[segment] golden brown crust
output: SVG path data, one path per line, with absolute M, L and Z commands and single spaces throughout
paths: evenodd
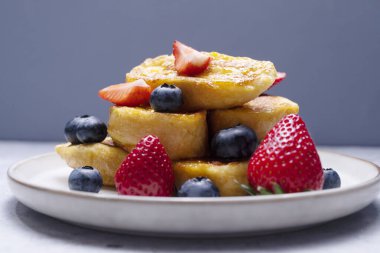
M 189 114 L 159 113 L 147 108 L 141 108 L 121 107 L 113 106 L 110 110 L 110 117 L 108 129 L 108 133 L 113 139 L 115 144 L 129 151 L 137 144 L 140 139 L 150 134 L 157 136 L 160 140 L 169 156 L 173 160 L 196 158 L 205 156 L 207 152 L 208 132 L 206 118 L 206 111 Z
M 230 109 L 226 109 L 210 111 L 208 115 L 208 120 L 210 131 L 212 135 L 220 130 L 236 126 L 237 124 L 242 124 L 247 126 L 254 130 L 260 140 L 263 139 L 270 129 L 284 116 L 290 114 L 299 112 L 299 106 L 294 102 L 281 96 L 261 96 L 243 105 L 243 106 Z
M 212 59 L 209 68 L 198 76 L 179 76 L 174 68 L 174 57 L 171 55 L 162 55 L 155 58 L 151 58 L 147 59 L 141 64 L 132 69 L 126 76 L 127 81 L 133 81 L 139 79 L 144 79 L 153 89 L 164 83 L 173 84 L 181 88 L 184 95 L 184 103 L 183 110 L 192 112 L 198 110 L 228 108 L 242 105 L 258 96 L 272 85 L 277 75 L 273 63 L 266 61 L 259 61 L 245 57 L 234 57 L 214 52 L 209 53 Z

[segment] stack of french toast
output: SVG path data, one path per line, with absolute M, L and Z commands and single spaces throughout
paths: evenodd
M 126 83 L 142 80 L 153 90 L 164 84 L 176 85 L 183 93 L 183 104 L 178 112 L 158 112 L 146 104 L 140 104 L 136 106 L 127 106 L 118 104 L 111 106 L 108 127 L 108 136 L 104 141 L 97 143 L 76 144 L 68 143 L 56 146 L 56 151 L 66 162 L 70 167 L 75 168 L 83 166 L 91 166 L 98 169 L 103 179 L 103 185 L 115 187 L 114 178 L 116 172 L 127 155 L 144 136 L 151 135 L 157 136 L 163 145 L 172 162 L 177 189 L 187 180 L 196 177 L 207 177 L 218 187 L 221 196 L 239 196 L 248 194 L 241 188 L 240 184 L 248 184 L 247 175 L 248 159 L 244 160 L 228 161 L 214 159 L 210 151 L 210 139 L 221 130 L 241 125 L 247 126 L 254 131 L 257 136 L 258 142 L 262 140 L 275 124 L 288 114 L 297 114 L 299 110 L 298 104 L 284 97 L 263 94 L 279 80 L 279 76 L 272 62 L 255 60 L 247 57 L 234 57 L 215 52 L 201 52 L 210 59 L 206 69 L 199 73 L 193 74 L 180 74 L 175 65 L 177 60 L 174 55 L 164 55 L 146 60 L 126 74 Z

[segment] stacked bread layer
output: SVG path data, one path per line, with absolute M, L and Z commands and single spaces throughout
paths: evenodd
M 228 163 L 222 163 L 213 161 L 208 158 L 209 133 L 210 137 L 219 130 L 241 124 L 248 126 L 257 133 L 259 140 L 263 139 L 268 131 L 285 115 L 293 113 L 298 113 L 299 109 L 298 105 L 290 100 L 279 96 L 261 96 L 240 107 L 235 108 L 207 111 L 208 118 L 205 111 L 187 114 L 158 113 L 149 108 L 112 107 L 110 111 L 109 132 L 110 137 L 106 139 L 103 143 L 72 145 L 68 143 L 56 146 L 56 151 L 67 163 L 72 168 L 88 165 L 96 168 L 100 171 L 105 185 L 114 186 L 113 177 L 124 158 L 134 147 L 141 138 L 149 134 L 157 135 L 173 161 L 173 165 L 176 181 L 176 186 L 180 187 L 186 180 L 198 176 L 202 176 L 210 178 L 220 190 L 222 196 L 238 196 L 246 194 L 236 182 L 247 184 L 247 161 Z
M 204 158 L 208 156 L 209 145 L 209 137 L 212 137 L 217 131 L 235 126 L 241 124 L 248 126 L 257 134 L 259 140 L 263 139 L 267 133 L 283 116 L 293 113 L 298 113 L 299 109 L 297 104 L 285 98 L 277 96 L 263 96 L 257 98 L 242 106 L 230 109 L 223 109 L 208 111 L 206 116 L 206 111 L 185 114 L 167 113 L 162 113 L 156 112 L 149 108 L 118 107 L 116 106 L 111 107 L 108 132 L 116 145 L 122 147 L 127 151 L 131 151 L 139 141 L 142 138 L 150 134 L 156 135 L 164 146 L 169 156 L 173 160 L 179 160 L 199 158 Z

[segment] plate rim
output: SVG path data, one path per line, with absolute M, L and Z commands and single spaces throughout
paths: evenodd
M 308 198 L 321 197 L 331 195 L 337 195 L 370 187 L 376 184 L 380 183 L 380 166 L 374 163 L 364 159 L 332 151 L 318 150 L 318 153 L 328 153 L 357 160 L 366 163 L 377 170 L 377 175 L 370 179 L 355 186 L 342 188 L 294 193 L 257 196 L 234 196 L 215 198 L 187 197 L 189 198 L 167 197 L 139 196 L 115 195 L 117 196 L 107 196 L 98 194 L 76 191 L 67 191 L 56 189 L 51 189 L 22 181 L 14 177 L 11 173 L 18 167 L 32 160 L 37 160 L 46 157 L 58 155 L 54 152 L 50 152 L 37 155 L 26 158 L 19 161 L 10 166 L 7 171 L 7 176 L 8 180 L 28 188 L 54 194 L 64 195 L 77 198 L 89 198 L 93 200 L 100 201 L 136 202 L 140 203 L 149 204 L 163 203 L 170 204 L 198 204 L 202 203 L 223 204 L 238 203 L 242 204 L 247 203 L 265 203 L 274 201 L 278 202 L 303 199 Z

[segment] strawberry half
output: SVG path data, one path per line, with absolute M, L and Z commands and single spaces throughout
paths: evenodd
M 251 186 L 256 190 L 263 188 L 273 192 L 275 191 L 274 187 L 280 186 L 283 191 L 287 193 L 321 189 L 323 182 L 323 172 L 319 156 L 317 152 L 314 144 L 303 121 L 299 115 L 291 114 L 286 116 L 271 129 L 259 146 L 249 162 L 248 169 L 248 180 Z
M 117 171 L 114 178 L 116 188 L 119 194 L 128 195 L 151 196 L 172 196 L 174 189 L 174 175 L 171 162 L 163 146 L 157 137 L 152 135 L 148 135 L 141 140 L 125 159 Z
M 284 72 L 277 72 L 277 76 L 274 82 L 268 89 L 272 88 L 281 82 L 286 78 L 287 74 Z
M 140 79 L 133 82 L 127 83 L 118 84 L 109 86 L 103 89 L 98 92 L 99 96 L 103 99 L 113 103 L 119 106 L 128 106 L 133 107 L 141 105 L 145 105 L 149 103 L 150 96 L 151 92 L 151 88 L 144 80 Z
M 199 74 L 206 70 L 210 63 L 211 57 L 204 53 L 202 53 L 178 41 L 174 41 L 173 46 L 173 54 L 175 58 L 175 69 L 179 75 L 184 75 L 191 76 Z

